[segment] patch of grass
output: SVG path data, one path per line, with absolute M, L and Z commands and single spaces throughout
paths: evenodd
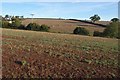
M 27 61 L 23 60 L 21 61 L 15 61 L 15 63 L 20 65 L 24 66 L 28 64 Z
M 92 63 L 92 60 L 86 59 L 82 59 L 81 62 L 84 62 L 90 64 Z
M 105 65 L 115 67 L 119 66 L 118 65 L 118 61 L 114 60 L 95 60 L 95 63 L 101 65 Z
M 23 66 L 27 65 L 27 62 L 24 60 L 21 62 Z
M 109 76 L 110 74 L 112 78 L 115 78 L 117 76 L 113 73 L 110 73 L 109 71 Z
M 82 46 L 82 49 L 85 51 L 89 51 L 91 48 L 88 46 Z

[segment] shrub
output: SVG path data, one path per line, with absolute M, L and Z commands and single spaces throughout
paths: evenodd
M 73 32 L 74 34 L 85 35 L 89 35 L 89 31 L 84 28 L 78 27 L 76 27 Z
M 93 36 L 97 36 L 102 37 L 103 33 L 98 31 L 94 31 Z
M 2 28 L 11 28 L 11 24 L 10 23 L 6 21 L 2 21 Z
M 31 23 L 27 25 L 26 28 L 27 30 L 31 30 L 31 29 L 33 25 L 32 23 Z
M 27 30 L 32 30 L 37 31 L 38 29 L 38 27 L 40 27 L 38 24 L 34 23 L 29 23 L 26 27 Z
M 11 27 L 12 28 L 17 29 L 20 25 L 21 27 L 21 21 L 18 19 L 16 19 L 12 22 Z
M 39 29 L 41 31 L 49 31 L 50 27 L 46 26 L 48 25 L 42 24 Z
M 46 25 L 45 24 L 41 25 L 41 26 L 35 23 L 31 23 L 27 25 L 26 28 L 27 30 L 40 31 L 48 31 L 49 29 L 50 28 Z
M 23 25 L 21 25 L 17 28 L 19 29 L 26 30 L 26 27 Z
M 120 23 L 118 22 L 113 22 L 109 24 L 106 28 L 103 33 L 103 36 L 113 38 L 120 38 L 120 34 L 119 36 L 118 31 L 120 30 L 120 26 L 118 30 L 118 25 L 120 25 Z

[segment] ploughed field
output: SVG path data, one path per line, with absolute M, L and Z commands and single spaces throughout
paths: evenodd
M 73 33 L 73 31 L 76 27 L 80 26 L 78 27 L 83 27 L 90 31 L 90 35 L 94 35 L 93 34 L 94 31 L 98 31 L 102 32 L 105 28 L 100 26 L 88 23 L 77 21 L 69 20 L 55 19 L 49 19 L 45 18 L 41 19 L 43 18 L 39 18 L 37 19 L 36 17 L 34 20 L 33 18 L 33 22 L 39 24 L 40 25 L 45 24 L 49 26 L 50 28 L 50 32 L 61 33 Z M 32 21 L 32 19 L 26 19 L 22 21 L 22 24 L 27 25 Z M 97 21 L 99 22 L 95 22 L 97 23 L 106 25 L 110 23 L 107 21 Z
M 119 67 L 118 62 L 118 40 L 116 39 L 104 38 L 96 37 L 84 36 L 69 34 L 62 34 L 54 33 L 40 32 L 30 31 L 18 30 L 6 29 L 2 29 L 2 74 L 3 78 L 22 78 L 20 77 L 29 78 L 27 77 L 36 78 L 74 78 L 114 78 L 119 77 L 118 72 Z

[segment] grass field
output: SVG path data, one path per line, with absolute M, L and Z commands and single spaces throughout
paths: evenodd
M 69 34 L 62 34 L 54 33 L 40 32 L 30 31 L 18 30 L 6 29 L 2 29 L 2 63 L 3 77 L 11 78 L 12 77 L 16 78 L 22 77 L 26 77 L 26 78 L 30 77 L 37 78 L 84 78 L 112 78 L 119 77 L 118 70 L 120 66 L 119 64 L 118 66 L 118 39 L 103 38 L 97 37 L 84 36 Z

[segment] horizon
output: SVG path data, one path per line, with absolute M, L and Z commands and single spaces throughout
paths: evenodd
M 1 12 L 2 16 L 8 15 L 6 14 L 13 16 L 24 16 L 24 18 L 29 18 L 33 17 L 29 14 L 34 13 L 34 15 L 35 13 L 34 18 L 54 18 L 71 19 L 75 19 L 86 20 L 90 20 L 89 18 L 95 14 L 97 14 L 101 17 L 101 21 L 109 21 L 113 18 L 118 18 L 118 3 L 116 2 L 43 2 L 39 3 L 33 2 L 25 2 L 17 3 L 11 2 L 13 3 L 8 2 L 4 2 L 3 4 L 2 2 L 2 14 Z

